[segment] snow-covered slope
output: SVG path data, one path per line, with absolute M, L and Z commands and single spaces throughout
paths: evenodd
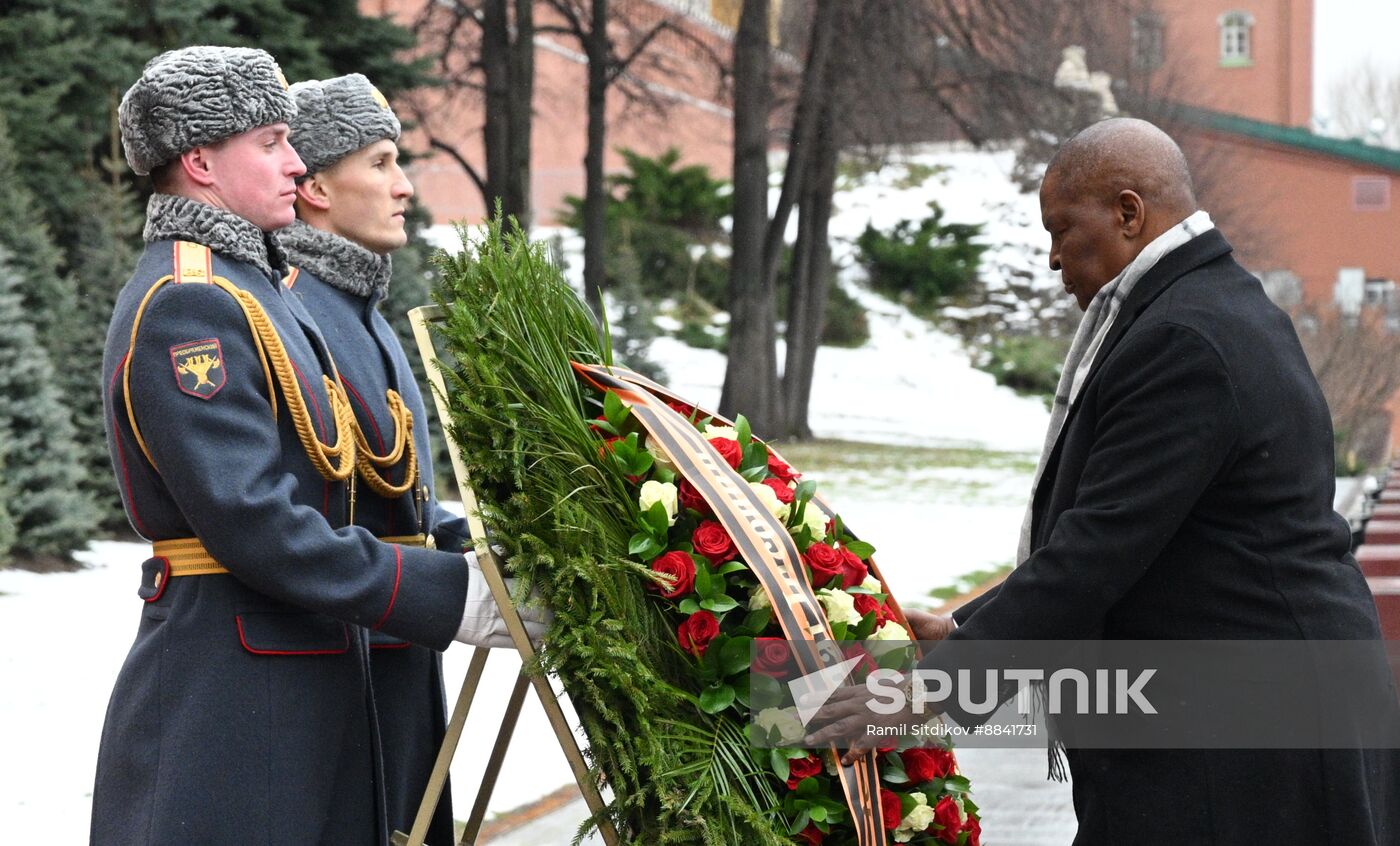
M 833 258 L 841 268 L 838 281 L 868 312 L 871 341 L 859 349 L 823 347 L 818 352 L 810 422 L 817 437 L 936 446 L 971 446 L 1010 451 L 1039 451 L 1048 419 L 1043 403 L 998 386 L 990 375 L 973 368 L 962 342 L 864 286 L 865 273 L 854 261 L 854 241 L 869 223 L 884 231 L 903 220 L 920 220 L 928 215 L 930 201 L 945 209 L 947 222 L 983 224 L 982 242 L 989 247 L 983 259 L 982 278 L 991 291 L 1004 289 L 1011 281 L 1040 288 L 1057 288 L 1056 277 L 1045 264 L 1047 239 L 1040 225 L 1037 198 L 1020 190 L 1011 177 L 1015 156 L 1012 150 L 976 151 L 942 145 L 906 155 L 877 170 L 841 181 L 831 224 Z M 689 346 L 669 336 L 655 340 L 648 355 L 665 369 L 670 387 L 701 405 L 717 407 L 726 361 L 721 353 Z M 573 231 L 540 228 L 535 236 L 557 239 L 569 281 L 581 288 L 582 240 Z M 435 243 L 453 250 L 457 235 L 448 227 L 436 227 L 428 234 Z M 795 238 L 795 219 L 788 235 Z

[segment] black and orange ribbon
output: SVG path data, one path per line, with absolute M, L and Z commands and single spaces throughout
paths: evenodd
M 734 422 L 713 411 L 698 405 L 676 394 L 667 387 L 639 373 L 617 366 L 598 368 L 621 380 L 642 388 L 662 401 L 671 401 L 695 409 L 697 419 L 709 418 L 720 425 L 734 427 Z M 886 605 L 900 624 L 908 630 L 908 624 L 904 614 L 892 593 L 886 590 Z M 813 496 L 810 504 L 815 504 L 830 520 L 836 516 L 834 509 L 817 494 Z M 871 572 L 882 585 L 886 583 L 873 555 L 865 559 Z M 763 443 L 773 457 L 785 464 L 791 465 L 780 453 L 769 444 L 755 437 L 759 442 Z M 576 369 L 582 365 L 575 364 Z
M 709 506 L 764 589 L 786 638 L 793 644 L 808 644 L 810 648 L 792 650 L 804 676 L 845 660 L 840 643 L 834 639 L 809 580 L 799 552 L 784 524 L 771 513 L 745 479 L 725 462 L 692 423 L 665 403 L 664 398 L 685 402 L 656 383 L 628 370 L 576 363 L 571 364 L 581 377 L 600 390 L 613 392 L 629 409 L 652 441 L 675 464 L 678 474 L 690 483 Z M 886 846 L 887 841 L 879 806 L 879 776 L 874 751 L 839 769 L 838 773 L 859 846 Z M 830 517 L 830 508 L 821 508 Z

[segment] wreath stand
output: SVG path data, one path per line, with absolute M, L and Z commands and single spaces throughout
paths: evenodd
M 516 679 L 459 846 L 475 846 L 495 784 L 506 755 L 528 686 L 533 685 L 590 812 L 596 815 L 604 808 L 603 800 L 548 677 L 521 673 Z M 458 446 L 448 436 L 446 440 L 457 486 L 482 573 L 499 608 L 513 642 L 523 662 L 528 663 L 536 654 L 505 582 L 500 560 L 488 543 L 470 476 Z M 430 823 L 436 809 L 470 709 L 480 683 L 490 649 L 476 646 L 410 833 L 395 831 L 390 840 L 392 846 L 422 846 Z M 409 316 L 444 432 L 450 431 L 450 417 L 446 401 L 446 388 L 430 326 L 445 319 L 441 306 L 425 306 L 410 310 Z M 597 828 L 606 846 L 618 846 L 619 838 L 610 821 L 601 817 Z

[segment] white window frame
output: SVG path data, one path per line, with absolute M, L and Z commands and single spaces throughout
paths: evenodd
M 1254 16 L 1249 11 L 1233 10 L 1221 14 L 1218 19 L 1220 51 L 1220 62 L 1222 66 L 1248 66 L 1253 64 L 1253 53 L 1252 32 L 1255 22 Z

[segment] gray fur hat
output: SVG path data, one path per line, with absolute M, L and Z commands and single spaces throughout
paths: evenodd
M 117 113 L 127 161 L 136 174 L 144 175 L 195 147 L 214 143 L 257 127 L 291 121 L 297 110 L 285 79 L 273 57 L 261 49 L 207 46 L 195 46 L 165 52 L 147 63 L 140 78 L 126 91 Z
M 385 98 L 363 74 L 354 73 L 330 79 L 299 82 L 289 89 L 297 104 L 297 115 L 291 124 L 290 142 L 307 168 L 305 178 L 329 167 L 348 154 L 383 139 L 398 141 L 401 130 L 400 123 Z

